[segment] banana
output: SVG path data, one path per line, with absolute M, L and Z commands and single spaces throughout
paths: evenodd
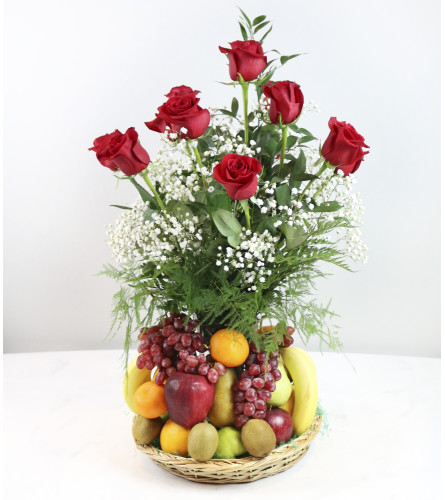
M 151 380 L 151 371 L 146 368 L 140 369 L 137 368 L 136 364 L 137 356 L 128 365 L 127 370 L 125 374 L 123 379 L 123 383 L 122 387 L 125 400 L 128 406 L 132 412 L 137 413 L 134 407 L 133 402 L 133 397 L 135 392 L 138 388 L 142 384 Z
M 295 402 L 292 417 L 295 435 L 301 435 L 308 429 L 311 424 L 316 412 L 318 400 L 318 390 L 315 365 L 312 359 L 307 352 L 297 347 L 288 347 L 286 348 L 281 348 L 280 352 L 285 366 L 289 372 L 294 384 L 295 394 Z

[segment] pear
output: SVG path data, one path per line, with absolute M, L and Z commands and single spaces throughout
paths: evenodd
M 233 410 L 234 406 L 232 386 L 236 379 L 235 368 L 226 368 L 226 374 L 219 377 L 215 385 L 215 396 L 213 404 L 208 414 L 208 418 L 213 425 L 217 427 L 224 427 L 234 425 L 235 415 Z
M 292 391 L 292 387 L 291 382 L 288 376 L 281 357 L 280 356 L 278 363 L 278 368 L 282 375 L 281 379 L 276 382 L 276 386 L 275 391 L 272 392 L 271 398 L 267 403 L 273 406 L 280 406 L 285 404 L 289 399 L 291 395 Z

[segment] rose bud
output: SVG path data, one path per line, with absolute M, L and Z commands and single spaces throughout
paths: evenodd
M 132 126 L 123 134 L 118 130 L 110 134 L 106 134 L 94 140 L 93 147 L 88 148 L 96 153 L 97 158 L 101 164 L 109 168 L 113 171 L 119 170 L 129 177 L 138 174 L 146 168 L 150 162 L 150 158 L 146 150 L 142 147 L 138 141 L 138 134 Z
M 207 128 L 210 122 L 210 114 L 208 110 L 201 108 L 198 104 L 200 99 L 196 96 L 200 91 L 193 90 L 189 87 L 185 86 L 173 87 L 167 95 L 168 99 L 163 105 L 159 107 L 155 119 L 150 122 L 145 122 L 146 126 L 150 129 L 157 132 L 164 133 L 168 127 L 172 133 L 177 133 L 181 138 L 190 139 L 194 139 L 203 135 Z M 186 134 L 180 129 L 186 129 Z
M 224 185 L 228 195 L 233 199 L 238 200 L 243 200 L 248 199 L 256 193 L 258 181 L 257 175 L 262 169 L 261 163 L 255 158 L 247 156 L 235 154 L 227 154 L 222 159 L 221 163 L 215 166 L 213 170 L 213 176 L 219 182 Z
M 229 62 L 229 70 L 230 78 L 234 81 L 238 81 L 238 72 L 245 81 L 251 81 L 257 78 L 263 71 L 266 67 L 267 63 L 267 58 L 264 54 L 262 46 L 260 43 L 254 40 L 249 40 L 247 41 L 237 41 L 230 43 L 231 49 L 225 48 L 220 46 L 219 49 L 222 53 L 228 54 Z
M 352 125 L 345 122 L 339 122 L 334 116 L 329 121 L 329 127 L 331 131 L 324 143 L 321 151 L 322 155 L 329 163 L 335 167 L 335 173 L 341 170 L 345 176 L 355 172 L 359 167 L 365 156 L 370 151 L 363 151 L 363 147 L 370 148 L 365 143 L 364 137 L 359 134 Z
M 277 124 L 281 114 L 281 120 L 283 124 L 288 124 L 296 120 L 301 113 L 304 102 L 304 97 L 299 85 L 293 82 L 287 81 L 273 82 L 269 81 L 263 88 L 264 95 L 270 99 L 269 117 L 272 123 Z

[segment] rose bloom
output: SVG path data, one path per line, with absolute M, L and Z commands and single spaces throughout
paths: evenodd
M 146 168 L 150 162 L 150 158 L 146 150 L 142 147 L 138 141 L 138 134 L 132 126 L 123 134 L 118 130 L 95 139 L 93 147 L 88 149 L 94 151 L 100 163 L 113 171 L 119 170 L 128 176 L 136 175 Z
M 227 154 L 222 159 L 221 163 L 215 166 L 213 170 L 213 176 L 219 182 L 224 185 L 227 193 L 232 199 L 239 200 L 249 199 L 256 193 L 257 189 L 258 179 L 257 175 L 262 169 L 261 163 L 255 158 L 247 156 L 235 154 Z
M 254 40 L 248 40 L 246 41 L 237 41 L 230 43 L 231 48 L 230 49 L 219 46 L 219 50 L 223 53 L 228 54 L 229 62 L 229 70 L 230 78 L 234 81 L 238 81 L 238 72 L 245 81 L 251 81 L 257 78 L 263 71 L 266 67 L 267 63 L 267 58 L 264 54 L 262 46 L 260 43 Z
M 293 82 L 287 81 L 273 82 L 269 81 L 263 88 L 264 95 L 270 99 L 269 115 L 271 122 L 275 124 L 279 123 L 279 118 L 281 114 L 282 123 L 288 124 L 296 120 L 301 113 L 304 102 L 304 97 L 299 85 Z
M 323 157 L 330 163 L 337 168 L 335 170 L 336 174 L 340 169 L 345 176 L 355 172 L 359 167 L 365 156 L 370 151 L 364 151 L 363 147 L 370 148 L 365 143 L 364 137 L 357 132 L 353 126 L 345 122 L 340 122 L 333 116 L 329 121 L 329 127 L 331 131 L 324 143 L 321 152 Z
M 145 123 L 148 128 L 159 133 L 164 133 L 167 127 L 173 132 L 186 139 L 194 139 L 203 135 L 207 128 L 210 122 L 210 114 L 208 110 L 202 108 L 198 105 L 199 99 L 196 95 L 200 92 L 183 85 L 172 88 L 166 96 L 168 99 L 163 105 L 159 107 L 154 120 Z M 180 131 L 186 129 L 186 133 Z

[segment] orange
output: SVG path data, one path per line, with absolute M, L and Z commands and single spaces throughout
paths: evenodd
M 161 449 L 166 452 L 174 454 L 178 454 L 184 457 L 188 455 L 188 439 L 190 430 L 183 427 L 177 424 L 170 419 L 164 424 L 164 425 L 161 431 L 160 438 Z
M 213 358 L 227 367 L 234 367 L 242 365 L 246 360 L 249 354 L 249 345 L 243 334 L 235 330 L 223 329 L 213 334 L 210 340 L 210 353 Z
M 134 393 L 133 401 L 135 409 L 138 414 L 150 419 L 157 418 L 164 414 L 167 410 L 164 394 L 164 386 L 159 386 L 152 380 L 141 385 Z

